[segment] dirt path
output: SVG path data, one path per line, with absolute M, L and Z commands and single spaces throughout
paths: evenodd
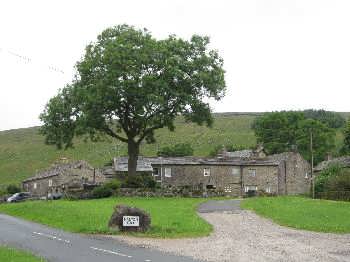
M 176 239 L 172 240 L 152 239 L 144 239 L 132 237 L 119 236 L 115 237 L 130 244 L 161 250 L 167 252 L 190 256 L 205 261 L 213 261 L 217 262 L 227 261 L 234 262 L 257 261 L 261 262 L 266 261 L 301 261 L 305 262 L 310 261 L 350 261 L 350 234 L 343 235 L 320 233 L 291 229 L 277 225 L 266 219 L 260 217 L 249 211 L 236 210 L 227 212 L 219 211 L 200 213 L 201 218 L 202 217 L 214 226 L 214 232 L 209 237 L 193 239 Z M 208 205 L 211 207 L 212 203 Z

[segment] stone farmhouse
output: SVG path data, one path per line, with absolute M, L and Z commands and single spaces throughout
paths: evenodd
M 189 186 L 204 190 L 216 190 L 221 191 L 230 196 L 244 196 L 252 192 L 263 191 L 270 194 L 285 195 L 302 194 L 309 193 L 311 184 L 310 170 L 310 166 L 306 160 L 298 153 L 294 152 L 289 152 L 268 156 L 262 151 L 244 150 L 242 151 L 228 152 L 224 152 L 215 158 L 187 157 L 139 157 L 137 164 L 137 172 L 150 173 L 159 184 L 163 187 L 180 187 Z M 128 170 L 128 161 L 127 157 L 114 158 L 114 171 L 109 169 L 108 176 L 110 177 L 124 175 Z
M 105 179 L 101 172 L 95 169 L 86 162 L 84 161 L 66 162 L 68 161 L 64 160 L 59 163 L 55 163 L 49 168 L 45 170 L 39 172 L 33 177 L 27 179 L 22 182 L 22 186 L 24 191 L 31 192 L 33 196 L 40 197 L 55 193 L 62 193 L 69 189 L 81 189 L 85 186 L 98 184 L 103 182 Z

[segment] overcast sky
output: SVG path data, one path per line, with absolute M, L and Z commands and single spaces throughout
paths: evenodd
M 224 60 L 226 73 L 227 95 L 220 103 L 211 103 L 215 112 L 224 112 L 269 111 L 287 109 L 302 109 L 313 108 L 340 111 L 349 111 L 350 61 L 350 0 L 254 0 L 226 1 L 222 0 L 208 1 L 201 0 L 171 1 L 157 0 L 89 1 L 34 1 L 0 0 L 0 130 L 11 129 L 39 125 L 38 116 L 46 103 L 56 92 L 72 79 L 75 63 L 82 55 L 85 46 L 107 27 L 125 23 L 150 30 L 158 38 L 163 38 L 172 33 L 187 39 L 193 34 L 209 35 L 211 39 L 211 48 L 217 49 Z

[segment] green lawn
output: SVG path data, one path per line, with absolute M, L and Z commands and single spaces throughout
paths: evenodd
M 246 209 L 252 210 L 260 215 L 271 219 L 278 224 L 295 228 L 321 232 L 346 233 L 350 233 L 350 202 L 346 202 L 323 200 L 315 200 L 307 198 L 287 196 L 285 197 L 269 197 L 253 198 L 242 201 L 241 206 Z
M 16 249 L 5 247 L 1 247 L 0 245 L 0 261 L 3 262 L 42 262 L 46 261 L 42 259 L 34 256 L 31 254 L 27 252 L 21 251 Z
M 19 217 L 58 228 L 73 232 L 86 233 L 112 233 L 107 226 L 110 217 L 113 211 L 114 206 L 121 203 L 141 208 L 149 212 L 152 220 L 150 231 L 144 234 L 139 234 L 142 236 L 166 238 L 194 237 L 207 236 L 212 230 L 212 226 L 197 215 L 195 211 L 197 205 L 208 199 L 186 198 L 109 198 L 105 199 L 77 201 L 62 200 L 56 201 L 31 201 L 13 204 L 6 204 L 0 205 L 0 212 Z

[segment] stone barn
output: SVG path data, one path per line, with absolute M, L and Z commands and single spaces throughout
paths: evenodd
M 34 196 L 40 197 L 45 196 L 49 194 L 56 193 L 62 193 L 71 188 L 77 189 L 81 189 L 85 186 L 98 184 L 103 183 L 105 179 L 101 172 L 90 165 L 85 161 L 79 161 L 63 163 L 57 163 L 53 164 L 49 169 L 43 170 L 39 172 L 34 176 L 23 181 L 22 184 L 23 190 L 29 192 Z

